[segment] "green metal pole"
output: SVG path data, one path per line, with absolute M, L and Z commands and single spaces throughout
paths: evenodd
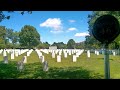
M 105 51 L 104 56 L 105 69 L 105 79 L 110 79 L 110 70 L 109 59 L 109 55 L 108 44 L 105 44 L 104 49 L 105 49 L 104 53 Z

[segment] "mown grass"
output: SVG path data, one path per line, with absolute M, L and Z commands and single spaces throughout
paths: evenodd
M 54 60 L 51 56 L 51 52 L 50 54 L 47 54 L 43 53 L 44 56 L 46 61 L 48 61 L 49 71 L 45 72 L 42 69 L 42 64 L 39 59 L 36 52 L 34 51 L 33 51 L 30 56 L 27 57 L 27 64 L 26 62 L 24 71 L 20 72 L 17 69 L 17 61 L 21 60 L 26 54 L 25 52 L 24 54 L 19 56 L 20 57 L 15 57 L 15 59 L 13 60 L 10 59 L 10 55 L 8 55 L 9 63 L 7 64 L 5 64 L 1 61 L 3 61 L 3 57 L 4 56 L 0 55 L 0 79 L 104 79 L 104 56 L 102 55 L 96 56 L 98 55 L 92 54 L 91 55 L 90 59 L 89 57 L 88 59 L 86 53 L 83 53 L 78 59 L 77 57 L 77 62 L 72 62 L 72 55 L 67 57 L 68 58 L 64 58 L 63 54 L 61 62 L 58 63 L 55 57 Z M 114 56 L 110 55 L 110 73 L 111 79 L 119 79 L 120 77 L 120 56 Z

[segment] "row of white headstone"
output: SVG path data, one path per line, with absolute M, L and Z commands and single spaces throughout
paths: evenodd
M 49 67 L 48 69 L 48 62 L 47 62 L 42 54 L 43 51 L 44 53 L 49 54 L 49 53 L 46 49 L 44 50 L 46 51 L 42 50 L 41 51 L 37 49 L 34 51 L 36 51 L 40 61 L 42 64 L 43 71 L 48 71 Z
M 112 50 L 113 57 L 114 56 L 116 56 L 116 54 L 115 50 Z M 99 50 L 95 50 L 95 54 L 98 55 L 99 55 Z M 104 50 L 102 50 L 103 55 L 104 54 Z
M 95 54 L 98 55 L 99 55 L 99 51 L 97 50 L 95 50 Z
M 77 54 L 72 57 L 75 58 L 76 55 L 76 58 L 80 56 L 78 55 L 80 55 L 84 52 L 83 48 L 82 50 L 78 49 L 80 50 L 75 49 L 77 50 L 71 49 L 72 50 L 66 49 L 59 49 L 55 50 L 43 49 L 39 49 L 41 50 L 36 49 L 35 51 L 37 52 L 39 59 L 41 56 L 44 58 L 43 54 L 42 56 L 42 51 L 43 52 L 47 54 L 51 53 L 52 58 L 55 58 L 55 55 L 57 58 L 57 62 L 61 62 L 61 58 L 62 52 L 64 54 L 64 58 L 67 58 L 68 55 L 70 55 Z M 90 50 L 87 51 L 87 56 L 90 57 Z M 73 62 L 77 60 L 74 59 L 73 61 Z M 44 59 L 43 58 L 42 62 L 44 61 Z M 57 53 L 59 55 L 56 56 Z
M 55 50 L 43 49 L 37 50 L 39 49 L 34 50 L 37 52 L 39 58 L 42 62 L 46 61 L 44 59 L 44 55 L 43 57 L 42 52 L 47 54 L 51 53 L 52 58 L 55 58 L 55 55 L 57 59 L 57 62 L 61 62 L 61 56 L 63 52 L 65 58 L 67 58 L 68 55 L 66 54 L 73 55 L 73 62 L 76 62 L 77 60 L 77 56 L 78 58 L 80 54 L 81 55 L 84 51 L 82 48 L 82 50 L 78 49 L 80 50 L 73 50 L 75 49 L 71 50 L 67 49 L 66 50 L 62 49 L 64 50 L 61 49 L 57 50 L 59 49 Z M 56 56 L 57 53 L 59 55 Z M 75 54 L 77 55 L 74 55 Z
M 45 60 L 44 58 L 45 58 L 42 54 L 42 53 L 46 53 L 47 54 L 51 53 L 52 58 L 56 58 L 55 57 L 57 58 L 57 62 L 61 62 L 61 55 L 64 54 L 64 58 L 67 58 L 69 54 L 70 55 L 73 55 L 73 62 L 76 62 L 77 61 L 77 57 L 79 57 L 84 51 L 84 49 L 59 49 L 55 50 L 43 49 L 39 49 L 41 50 L 36 49 L 35 51 L 37 52 L 39 59 L 41 59 L 42 64 Z M 16 57 L 17 57 L 22 54 L 26 52 L 28 54 L 25 56 L 30 56 L 31 52 L 32 54 L 33 49 L 29 50 L 30 49 L 21 49 L 23 50 L 17 49 L 2 49 L 4 50 L 0 50 L 0 54 L 1 53 L 3 52 L 3 56 L 7 56 L 7 53 L 10 53 L 11 55 L 11 59 L 14 59 L 16 55 Z M 87 57 L 90 58 L 90 50 L 87 50 Z M 98 55 L 99 55 L 99 51 L 97 50 L 95 50 L 95 54 Z M 113 51 L 113 55 L 115 56 L 115 51 Z
M 78 51 L 80 51 L 80 49 L 77 50 L 77 49 L 57 49 L 58 50 L 40 49 L 41 52 L 44 52 L 44 53 L 49 54 L 49 52 L 61 55 L 62 53 L 64 53 L 64 57 L 66 58 L 67 57 L 67 54 L 70 55 L 77 53 Z M 17 58 L 20 55 L 24 53 L 27 52 L 27 56 L 30 56 L 31 53 L 33 50 L 32 48 L 30 51 L 29 49 L 2 49 L 0 50 L 0 54 L 2 54 L 3 51 L 3 56 L 7 56 L 7 53 L 14 53 Z M 99 55 L 99 50 L 95 50 L 95 53 L 96 55 Z M 114 50 L 112 50 L 113 56 L 115 56 L 116 54 Z M 87 54 L 89 54 L 90 51 L 88 49 Z M 53 54 L 53 58 L 54 58 L 54 54 Z M 66 53 L 68 53 L 66 54 Z M 88 56 L 89 57 L 89 55 Z M 28 52 L 27 51 L 28 51 Z
M 42 63 L 44 62 L 44 56 L 43 56 L 41 51 L 37 49 L 34 51 L 36 51 L 39 58 Z
M 27 56 L 30 56 L 31 52 L 32 54 L 33 49 L 27 51 Z
M 3 57 L 8 55 L 7 54 L 7 53 L 10 54 L 11 54 L 11 59 L 15 59 L 15 55 L 17 57 L 22 54 L 28 51 L 29 53 L 30 54 L 32 50 L 29 51 L 28 49 L 21 49 L 23 50 L 17 49 L 2 49 L 4 50 L 0 50 L 1 55 L 3 51 Z

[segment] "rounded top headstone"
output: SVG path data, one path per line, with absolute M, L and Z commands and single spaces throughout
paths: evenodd
M 103 43 L 108 44 L 114 40 L 120 33 L 120 28 L 118 20 L 113 16 L 111 15 L 102 15 L 104 16 L 100 16 L 95 22 L 93 26 L 92 33 L 95 38 L 99 41 Z

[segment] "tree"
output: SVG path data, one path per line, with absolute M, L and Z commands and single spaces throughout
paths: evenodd
M 85 41 L 81 42 L 75 44 L 77 50 L 78 49 L 85 49 Z
M 11 29 L 7 28 L 6 32 L 6 36 L 10 42 L 11 38 L 12 40 L 13 33 L 13 29 Z
M 49 49 L 50 44 L 48 42 L 44 42 L 42 43 L 41 41 L 37 47 L 39 49 Z
M 88 49 L 95 49 L 99 48 L 101 43 L 92 36 L 86 36 L 85 39 L 86 37 L 85 43 L 85 47 Z
M 12 41 L 13 45 L 17 43 L 19 40 L 19 32 L 16 31 L 14 32 L 13 33 Z
M 14 45 L 15 44 L 19 41 L 19 32 L 15 31 L 14 33 L 13 29 L 5 29 L 8 30 L 6 32 L 6 36 L 10 42 L 10 39 Z
M 10 15 L 6 15 L 4 12 L 6 11 L 3 12 L 4 11 L 0 11 L 0 22 L 4 20 L 5 19 L 10 19 Z M 19 14 L 23 14 L 22 15 L 26 12 L 24 11 L 17 11 L 21 13 Z M 13 13 L 15 11 L 7 11 L 9 13 Z M 31 11 L 26 11 L 30 14 L 33 12 Z
M 7 44 L 6 35 L 6 30 L 5 26 L 0 26 L 0 48 L 5 48 L 6 44 Z
M 44 45 L 42 44 L 40 44 L 36 46 L 38 47 L 36 48 L 41 49 L 45 49 Z
M 62 43 L 64 42 L 59 42 L 57 43 L 55 42 L 51 45 L 53 46 L 57 46 L 58 49 L 66 49 L 66 44 Z
M 91 15 L 88 15 L 88 20 L 89 18 L 88 22 L 89 26 L 89 30 L 88 30 L 90 35 L 89 38 L 89 40 L 86 39 L 87 44 L 89 44 L 91 46 L 96 46 L 98 48 L 100 46 L 101 46 L 99 41 L 96 40 L 93 36 L 91 32 L 93 26 L 95 21 L 96 21 L 97 18 L 103 15 L 108 14 L 115 16 L 118 20 L 120 23 L 120 11 L 93 11 Z M 116 43 L 116 45 L 118 45 L 120 40 L 120 35 L 114 40 L 114 42 L 110 44 L 112 44 Z M 91 41 L 93 41 L 92 45 L 91 42 Z M 112 46 L 114 46 L 113 44 Z
M 19 42 L 19 32 L 15 31 L 12 29 L 7 28 L 6 31 L 6 38 L 9 43 L 11 43 L 12 41 L 13 46 L 12 44 L 13 47 L 11 48 L 16 48 L 16 44 L 18 47 L 17 42 Z M 6 47 L 10 47 L 9 46 L 11 47 L 11 44 L 10 44 Z
M 67 48 L 70 49 L 74 49 L 75 47 L 75 41 L 72 39 L 70 39 L 67 43 Z
M 120 34 L 114 41 L 116 42 L 120 49 Z
M 6 30 L 5 26 L 0 26 L 0 38 L 5 39 L 6 34 Z
M 19 35 L 19 41 L 21 46 L 24 47 L 29 48 L 33 48 L 37 46 L 40 42 L 40 35 L 37 31 L 35 27 L 29 25 L 25 25 L 24 28 L 23 26 Z
M 50 44 L 47 42 L 43 42 L 43 45 L 45 49 L 49 49 Z

